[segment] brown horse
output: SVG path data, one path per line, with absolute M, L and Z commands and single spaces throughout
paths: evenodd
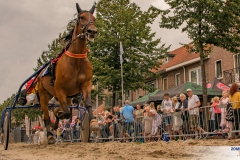
M 41 76 L 45 69 L 43 70 L 38 78 L 38 86 L 40 102 L 41 108 L 44 114 L 44 121 L 47 128 L 48 136 L 49 143 L 54 143 L 53 139 L 51 136 L 49 131 L 51 123 L 49 118 L 48 105 L 49 100 L 53 97 L 56 97 L 60 104 L 59 108 L 55 109 L 56 122 L 53 126 L 54 129 L 56 129 L 58 125 L 59 119 L 66 118 L 66 119 L 70 118 L 70 112 L 68 108 L 71 103 L 71 96 L 76 95 L 79 93 L 82 93 L 85 107 L 87 108 L 89 115 L 91 121 L 90 124 L 92 130 L 97 130 L 98 128 L 97 122 L 95 121 L 92 113 L 91 100 L 92 76 L 92 66 L 90 62 L 87 57 L 87 41 L 93 41 L 97 33 L 97 29 L 94 23 L 96 18 L 93 15 L 95 9 L 95 5 L 88 11 L 82 10 L 77 3 L 76 5 L 78 13 L 76 20 L 75 26 L 70 34 L 71 38 L 68 46 L 66 50 L 58 60 L 55 67 L 55 79 L 54 86 L 50 85 L 51 76 Z

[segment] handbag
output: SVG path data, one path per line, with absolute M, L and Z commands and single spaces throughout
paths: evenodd
M 227 108 L 226 121 L 234 122 L 232 121 L 234 121 L 233 112 L 232 104 L 230 103 L 227 104 Z

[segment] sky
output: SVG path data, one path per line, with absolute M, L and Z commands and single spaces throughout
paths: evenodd
M 75 3 L 79 3 L 80 7 L 85 10 L 89 10 L 94 2 L 94 0 L 21 0 L 0 0 L 0 47 L 1 51 L 0 53 L 1 57 L 0 70 L 0 104 L 14 93 L 16 93 L 19 87 L 23 82 L 26 79 L 34 72 L 33 69 L 37 64 L 37 58 L 41 56 L 42 51 L 47 50 L 47 46 L 54 39 L 58 37 L 59 33 L 64 31 L 69 20 L 71 20 L 76 12 Z M 180 43 L 189 43 L 186 33 L 181 33 L 181 30 L 174 30 L 160 29 L 159 24 L 160 18 L 157 18 L 152 25 L 152 31 L 156 33 L 156 38 L 161 38 L 162 42 L 167 44 L 165 45 L 171 45 L 171 51 L 181 46 Z M 142 10 L 146 10 L 152 5 L 161 9 L 167 9 L 168 5 L 162 0 L 131 0 L 131 2 L 135 2 Z

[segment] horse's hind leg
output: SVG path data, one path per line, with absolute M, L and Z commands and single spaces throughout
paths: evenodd
M 52 97 L 52 95 L 51 95 L 46 91 L 42 85 L 41 81 L 40 83 L 39 81 L 38 85 L 40 101 L 41 108 L 43 112 L 44 116 L 44 122 L 47 129 L 48 143 L 50 143 L 50 144 L 55 142 L 50 132 L 50 127 L 51 123 L 49 114 L 48 109 L 48 103 L 49 101 Z

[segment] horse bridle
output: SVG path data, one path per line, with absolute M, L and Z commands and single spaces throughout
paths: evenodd
M 78 26 L 80 24 L 80 20 L 79 15 L 80 15 L 84 12 L 87 12 L 88 14 L 88 22 L 84 25 L 83 26 L 82 28 L 81 26 L 81 33 L 77 35 L 65 49 L 69 47 L 70 47 L 70 46 L 75 40 L 79 38 L 83 38 L 86 37 L 87 33 L 86 31 L 88 27 L 92 24 L 94 24 L 94 23 L 90 17 L 90 13 L 87 11 L 82 11 L 82 12 L 78 14 L 77 23 Z

